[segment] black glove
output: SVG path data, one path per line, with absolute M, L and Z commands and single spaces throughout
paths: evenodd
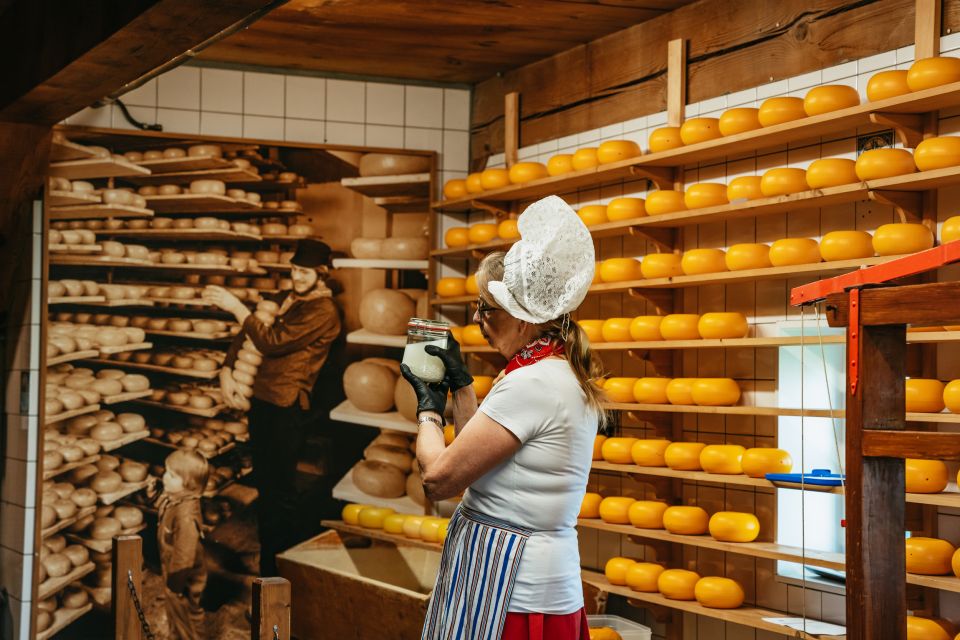
M 400 367 L 403 377 L 410 383 L 414 390 L 418 400 L 417 411 L 418 417 L 421 412 L 435 412 L 442 416 L 446 406 L 448 387 L 446 380 L 435 383 L 428 383 L 414 374 L 407 365 L 401 363 Z
M 444 380 L 448 385 L 450 390 L 454 392 L 473 383 L 473 378 L 469 373 L 463 361 L 459 343 L 450 335 L 445 349 L 432 345 L 425 346 L 425 353 L 440 358 L 443 362 L 446 370 Z

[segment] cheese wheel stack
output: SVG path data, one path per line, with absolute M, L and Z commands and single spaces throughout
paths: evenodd
M 253 395 L 253 386 L 255 378 L 262 360 L 262 355 L 250 339 L 246 338 L 237 355 L 232 374 L 241 397 L 233 399 L 239 402 L 244 410 L 249 410 L 249 400 Z M 258 304 L 254 316 L 266 326 L 270 327 L 274 323 L 279 307 L 275 302 L 263 300 Z

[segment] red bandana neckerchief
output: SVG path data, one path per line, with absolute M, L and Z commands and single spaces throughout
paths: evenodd
M 539 361 L 552 356 L 561 356 L 565 353 L 564 345 L 547 336 L 543 336 L 534 340 L 526 345 L 515 354 L 508 363 L 503 374 L 506 375 L 519 368 L 533 364 Z

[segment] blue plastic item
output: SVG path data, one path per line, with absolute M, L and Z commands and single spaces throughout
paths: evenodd
M 766 479 L 772 482 L 783 482 L 797 484 L 805 484 L 821 486 L 841 486 L 844 479 L 843 475 L 834 473 L 827 469 L 815 469 L 811 472 L 806 474 L 794 473 L 776 473 L 766 474 Z

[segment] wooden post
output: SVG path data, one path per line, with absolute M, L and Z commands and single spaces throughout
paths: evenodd
M 915 59 L 934 57 L 939 55 L 941 24 L 941 0 L 916 0 L 915 7 Z
M 142 605 L 142 541 L 139 536 L 132 535 L 114 537 L 112 549 L 112 599 L 111 606 L 114 623 L 114 636 L 116 640 L 143 640 L 142 630 L 138 614 L 128 586 L 128 574 L 132 579 L 134 587 Z
M 504 131 L 505 131 L 504 151 L 506 164 L 508 168 L 517 163 L 518 159 L 520 119 L 519 98 L 519 92 L 508 92 L 505 97 L 504 111 L 505 123 Z
M 862 454 L 863 432 L 875 429 L 904 430 L 906 339 L 905 325 L 865 325 L 851 314 L 847 340 L 848 358 L 856 357 L 859 380 L 855 388 L 847 380 L 846 437 L 846 465 L 847 621 L 855 622 L 847 627 L 847 640 L 899 640 L 906 637 L 905 601 L 906 591 L 904 532 L 905 523 L 904 482 L 904 464 L 901 458 L 867 457 Z
M 253 586 L 251 640 L 290 640 L 290 625 L 291 583 L 285 579 L 277 577 L 255 579 Z
M 686 99 L 686 66 L 687 44 L 685 39 L 675 39 L 668 42 L 667 69 L 667 125 L 673 127 L 680 126 L 684 119 L 684 111 Z

